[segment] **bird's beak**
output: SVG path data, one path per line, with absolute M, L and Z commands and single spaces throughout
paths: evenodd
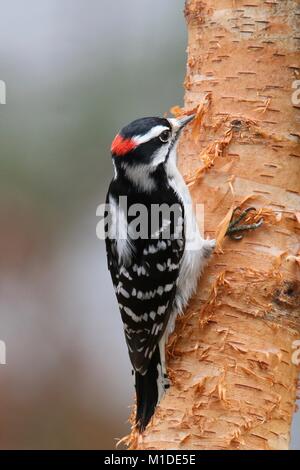
M 178 124 L 179 128 L 180 129 L 181 129 L 187 125 L 187 124 L 193 120 L 196 114 L 191 114 L 193 115 L 184 116 L 183 118 L 179 119 L 177 119 Z

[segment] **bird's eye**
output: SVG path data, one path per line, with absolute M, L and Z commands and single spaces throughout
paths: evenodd
M 160 135 L 159 138 L 163 143 L 169 142 L 168 141 L 170 137 L 170 131 L 168 130 L 163 131 Z

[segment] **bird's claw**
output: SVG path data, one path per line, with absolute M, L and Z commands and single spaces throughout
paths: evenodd
M 262 217 L 257 223 L 250 224 L 238 225 L 247 215 L 250 211 L 256 211 L 256 208 L 252 207 L 250 207 L 245 210 L 235 219 L 234 220 L 234 215 L 239 208 L 240 207 L 238 207 L 234 209 L 232 217 L 228 228 L 226 234 L 227 235 L 231 238 L 235 240 L 241 240 L 243 237 L 245 235 L 240 232 L 245 232 L 250 230 L 254 230 L 258 228 L 262 225 L 264 221 Z

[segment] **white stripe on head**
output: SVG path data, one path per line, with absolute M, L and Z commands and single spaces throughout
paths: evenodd
M 175 130 L 175 132 L 179 130 L 180 128 L 181 127 L 179 122 L 178 119 L 174 118 L 169 118 L 168 121 L 169 121 L 171 125 L 173 130 Z
M 146 133 L 147 134 L 134 136 L 134 141 L 135 141 L 137 145 L 147 142 L 154 138 L 159 136 L 164 130 L 169 130 L 169 127 L 160 125 L 157 125 L 150 129 L 151 130 Z
M 151 166 L 153 168 L 157 166 L 165 161 L 168 151 L 168 147 L 166 147 L 166 145 L 169 146 L 169 142 L 167 142 L 167 143 L 157 150 L 153 155 Z

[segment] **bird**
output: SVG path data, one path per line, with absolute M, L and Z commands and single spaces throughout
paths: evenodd
M 177 149 L 179 138 L 184 128 L 194 119 L 195 115 L 191 114 L 180 118 L 146 117 L 137 119 L 121 129 L 115 137 L 111 146 L 111 152 L 114 175 L 108 189 L 106 200 L 106 231 L 105 236 L 107 261 L 120 311 L 127 346 L 135 380 L 136 400 L 135 427 L 140 434 L 145 430 L 166 390 L 170 385 L 166 367 L 165 349 L 168 338 L 174 329 L 177 315 L 182 313 L 196 290 L 199 278 L 216 245 L 216 240 L 203 238 L 198 228 L 189 190 L 177 166 Z M 238 229 L 233 220 L 230 225 L 230 229 L 236 238 Z M 238 221 L 242 219 L 240 214 Z

